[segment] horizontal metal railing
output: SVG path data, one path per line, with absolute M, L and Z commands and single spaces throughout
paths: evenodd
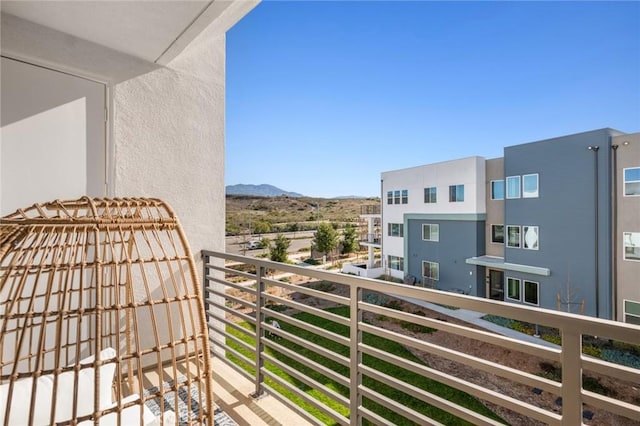
M 360 243 L 381 244 L 381 240 L 382 238 L 381 234 L 362 234 L 359 241 Z
M 374 423 L 392 423 L 384 413 L 390 411 L 418 424 L 439 424 L 406 400 L 394 400 L 379 389 L 378 384 L 398 390 L 412 399 L 431 406 L 473 424 L 500 424 L 496 417 L 478 412 L 411 382 L 411 376 L 434 380 L 486 402 L 547 424 L 574 425 L 582 423 L 585 407 L 640 422 L 640 397 L 629 401 L 583 389 L 583 373 L 599 374 L 629 384 L 640 383 L 640 370 L 590 357 L 582 353 L 583 335 L 640 345 L 640 327 L 621 323 L 468 296 L 369 279 L 218 252 L 203 251 L 205 300 L 213 350 L 231 366 L 254 382 L 256 396 L 267 391 L 316 423 L 360 425 L 364 419 Z M 558 329 L 561 335 L 561 344 L 557 346 L 538 344 L 446 321 L 396 309 L 378 303 L 378 295 L 418 303 L 427 302 L 454 308 L 461 308 Z M 380 326 L 366 319 L 364 315 L 431 329 L 450 335 L 449 339 L 464 338 L 542 359 L 561 366 L 561 378 L 551 379 L 444 345 L 430 342 L 415 335 Z M 463 366 L 556 396 L 561 403 L 554 409 L 537 406 L 507 393 L 429 366 L 384 350 L 371 343 L 366 336 L 394 341 L 417 353 L 440 357 Z M 401 368 L 409 374 L 397 377 L 376 369 L 362 360 L 367 356 Z M 350 330 L 345 334 L 338 333 L 331 327 L 319 327 L 299 318 L 299 314 L 309 314 Z M 348 309 L 348 316 L 342 316 L 316 306 L 307 300 L 321 301 Z M 317 288 L 288 282 L 291 275 L 326 284 Z M 242 272 L 224 266 L 224 261 L 242 262 L 249 270 Z M 299 408 L 300 401 L 325 416 L 323 421 Z M 347 289 L 344 295 L 332 294 L 329 283 Z M 314 360 L 295 348 L 289 344 L 314 354 Z M 284 371 L 291 380 L 284 380 L 276 370 Z M 348 348 L 343 354 L 335 347 Z M 301 388 L 313 390 L 313 396 Z
M 377 204 L 373 205 L 365 205 L 361 206 L 361 209 L 360 214 L 363 215 L 377 215 L 381 214 L 381 208 L 380 204 Z

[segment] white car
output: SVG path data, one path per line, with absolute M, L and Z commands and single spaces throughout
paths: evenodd
M 257 249 L 261 247 L 260 241 L 258 240 L 251 240 L 246 243 L 245 247 L 250 250 L 253 249 Z

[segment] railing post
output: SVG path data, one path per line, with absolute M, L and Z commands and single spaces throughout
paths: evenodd
M 256 265 L 256 319 L 255 331 L 256 335 L 255 356 L 256 361 L 255 384 L 255 391 L 252 396 L 256 398 L 260 397 L 264 392 L 263 387 L 264 376 L 262 372 L 264 361 L 263 357 L 264 345 L 264 331 L 261 324 L 264 322 L 264 313 L 263 309 L 264 305 L 264 299 L 263 295 L 265 290 L 264 278 L 266 271 L 264 267 Z
M 577 425 L 582 424 L 582 399 L 581 395 L 582 387 L 582 370 L 581 353 L 582 337 L 580 333 L 575 330 L 568 330 L 564 329 L 562 332 L 562 352 L 561 356 L 562 368 L 562 423 L 566 425 Z
M 203 269 L 202 282 L 202 297 L 204 305 L 205 314 L 206 320 L 206 325 L 208 326 L 210 319 L 209 306 L 206 302 L 208 298 L 208 291 L 207 293 L 208 282 L 207 278 L 208 272 L 208 264 L 210 260 L 210 256 L 203 251 L 202 252 Z
M 362 355 L 358 348 L 362 340 L 362 333 L 359 328 L 359 324 L 362 319 L 362 313 L 358 306 L 362 298 L 362 289 L 355 285 L 351 285 L 350 292 L 350 384 L 350 425 L 354 426 L 358 426 L 362 424 L 362 419 L 359 408 L 362 404 L 362 396 L 360 391 L 360 387 L 362 382 L 362 375 L 359 367 L 362 360 Z

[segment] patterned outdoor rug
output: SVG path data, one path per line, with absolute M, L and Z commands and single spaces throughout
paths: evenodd
M 169 411 L 171 411 L 179 417 L 179 425 L 187 425 L 191 421 L 198 418 L 200 411 L 198 385 L 192 384 L 188 391 L 186 386 L 179 387 L 177 399 L 174 391 L 164 394 L 164 398 L 165 420 Z M 214 426 L 237 426 L 237 424 L 216 405 L 214 405 Z M 152 411 L 154 415 L 160 416 L 161 410 L 161 402 L 159 396 L 146 402 L 147 407 Z M 156 393 L 158 389 L 156 386 L 145 390 L 145 396 Z M 163 390 L 171 388 L 174 381 L 168 381 L 163 383 Z M 183 383 L 187 379 L 184 377 L 180 377 L 177 383 Z

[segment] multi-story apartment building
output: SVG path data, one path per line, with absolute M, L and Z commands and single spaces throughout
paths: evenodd
M 423 286 L 488 298 L 640 323 L 640 247 L 640 134 L 626 134 L 609 128 L 507 147 L 502 158 L 486 160 L 479 156 L 382 173 L 383 256 L 386 270 L 393 276 L 414 279 Z

